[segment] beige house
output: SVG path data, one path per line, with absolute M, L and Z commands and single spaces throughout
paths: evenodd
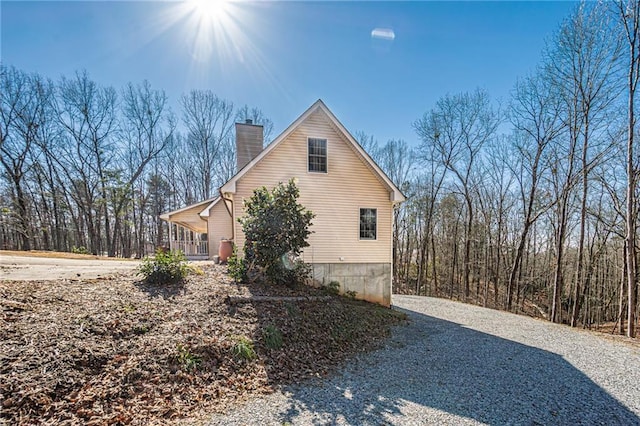
M 295 178 L 300 191 L 299 202 L 315 214 L 307 247 L 302 255 L 304 261 L 311 264 L 315 283 L 322 284 L 338 281 L 342 292 L 355 290 L 357 298 L 389 306 L 391 300 L 393 206 L 404 201 L 405 197 L 344 127 L 322 101 L 318 100 L 263 150 L 262 126 L 246 123 L 236 123 L 238 173 L 219 189 L 220 196 L 162 215 L 162 219 L 170 223 L 170 245 L 172 249 L 182 249 L 189 256 L 211 258 L 217 254 L 220 239 L 232 239 L 241 253 L 245 237 L 237 219 L 244 214 L 243 200 L 250 198 L 254 189 L 264 186 L 270 189 L 279 183 Z

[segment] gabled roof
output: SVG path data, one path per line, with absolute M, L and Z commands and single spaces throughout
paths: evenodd
M 343 134 L 347 142 L 351 144 L 353 148 L 370 168 L 388 188 L 390 192 L 390 199 L 393 203 L 406 201 L 406 198 L 396 186 L 340 122 L 324 103 L 320 98 L 300 116 L 257 156 L 221 187 L 221 192 L 235 193 L 236 189 L 236 182 L 240 179 L 253 167 L 272 151 L 281 143 L 303 122 L 312 114 L 318 110 L 323 111 L 327 116 L 338 131 Z
M 205 208 L 209 204 L 214 204 L 220 197 L 214 197 L 203 201 L 189 205 L 185 207 L 166 213 L 160 215 L 160 219 L 167 221 L 169 221 L 171 217 L 175 215 L 192 209 L 195 207 L 200 207 Z M 208 212 L 208 206 L 207 209 Z
M 183 227 L 199 233 L 207 233 L 207 218 L 209 210 L 219 199 L 221 197 L 215 197 L 196 203 L 187 206 L 177 210 L 160 215 L 160 219 L 168 222 L 177 224 Z M 207 212 L 206 216 L 201 213 Z

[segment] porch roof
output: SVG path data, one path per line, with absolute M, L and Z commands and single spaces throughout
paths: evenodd
M 199 233 L 207 233 L 207 223 L 206 218 L 204 218 L 199 214 L 211 204 L 215 202 L 220 197 L 214 197 L 182 208 L 171 212 L 165 213 L 160 215 L 160 219 L 164 220 L 170 223 L 175 223 L 186 228 Z

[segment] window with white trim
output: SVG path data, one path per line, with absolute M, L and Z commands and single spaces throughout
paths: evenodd
M 376 240 L 377 236 L 377 209 L 367 208 L 360 208 L 360 240 Z
M 327 173 L 327 139 L 308 138 L 308 172 L 314 172 Z

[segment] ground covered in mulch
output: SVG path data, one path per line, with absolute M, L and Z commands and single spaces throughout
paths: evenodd
M 388 309 L 339 297 L 326 301 L 265 302 L 235 305 L 225 302 L 228 295 L 278 295 L 282 296 L 323 295 L 319 290 L 305 287 L 293 290 L 256 284 L 236 284 L 227 276 L 225 267 L 211 265 L 203 267 L 202 274 L 191 274 L 182 285 L 159 288 L 145 285 L 133 274 L 101 279 L 24 282 L 0 281 L 0 423 L 17 424 L 162 424 L 206 419 L 206 413 L 220 411 L 253 395 L 271 392 L 277 386 L 326 375 L 354 354 L 377 347 L 388 334 L 391 326 L 405 320 L 401 314 Z M 256 356 L 252 358 L 247 346 L 253 346 Z

